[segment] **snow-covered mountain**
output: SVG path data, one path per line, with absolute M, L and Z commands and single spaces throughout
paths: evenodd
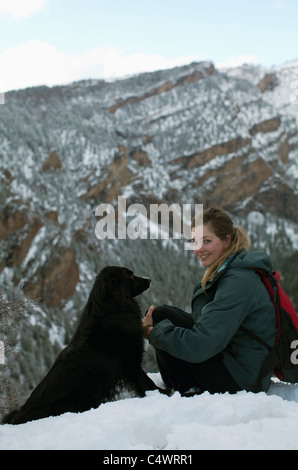
M 293 301 L 297 303 L 298 279 L 297 273 L 298 229 L 298 60 L 268 70 L 259 66 L 245 65 L 236 69 L 217 70 L 211 62 L 193 63 L 187 66 L 144 74 L 108 83 L 100 80 L 87 80 L 65 86 L 33 88 L 6 93 L 4 105 L 0 105 L 0 285 L 3 292 L 24 284 L 24 295 L 40 301 L 35 312 L 22 327 L 22 342 L 18 362 L 11 366 L 14 376 L 28 381 L 31 388 L 49 366 L 58 350 L 69 340 L 75 320 L 86 300 L 96 272 L 106 264 L 130 265 L 139 275 L 150 276 L 153 280 L 151 290 L 142 296 L 143 305 L 162 302 L 188 307 L 193 286 L 199 274 L 196 262 L 178 241 L 152 240 L 99 240 L 95 234 L 96 223 L 95 210 L 99 204 L 108 203 L 117 208 L 118 196 L 126 197 L 127 204 L 140 203 L 145 205 L 165 203 L 218 205 L 229 211 L 238 223 L 245 226 L 250 233 L 254 248 L 268 250 L 281 271 Z

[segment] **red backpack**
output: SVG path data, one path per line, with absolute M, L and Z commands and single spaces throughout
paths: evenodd
M 278 271 L 273 272 L 267 271 L 257 268 L 251 268 L 259 274 L 262 281 L 270 295 L 275 307 L 278 330 L 275 344 L 272 348 L 263 340 L 251 331 L 241 325 L 240 329 L 244 332 L 264 346 L 268 349 L 269 353 L 262 366 L 259 379 L 259 386 L 266 376 L 274 370 L 276 377 L 285 382 L 298 383 L 298 316 L 290 300 L 280 284 L 280 275 Z

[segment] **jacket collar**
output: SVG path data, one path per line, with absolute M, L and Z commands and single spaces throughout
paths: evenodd
M 218 270 L 215 276 L 212 280 L 208 281 L 206 285 L 205 290 L 203 290 L 201 283 L 200 281 L 198 284 L 198 288 L 195 292 L 193 296 L 193 300 L 197 295 L 204 293 L 208 296 L 207 291 L 209 289 L 214 285 L 217 283 L 217 282 L 225 273 L 230 267 L 231 263 L 238 257 L 245 256 L 246 252 L 247 251 L 243 250 L 242 251 L 231 254 L 222 265 Z

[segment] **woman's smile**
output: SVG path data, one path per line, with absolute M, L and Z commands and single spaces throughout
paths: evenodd
M 209 224 L 203 224 L 203 240 L 200 241 L 196 239 L 196 234 L 198 238 L 196 227 L 193 232 L 194 252 L 200 261 L 203 267 L 210 267 L 213 263 L 217 261 L 222 254 L 227 248 L 229 246 L 230 240 L 223 240 L 217 237 L 211 230 Z

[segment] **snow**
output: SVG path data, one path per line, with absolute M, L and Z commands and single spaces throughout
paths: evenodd
M 117 401 L 105 404 L 81 414 L 70 413 L 20 425 L 0 425 L 0 450 L 145 450 L 248 450 L 298 450 L 298 385 L 283 384 L 276 380 L 272 383 L 268 393 L 255 394 L 242 391 L 235 395 L 206 393 L 189 398 L 183 397 L 177 392 L 169 398 L 156 391 L 148 392 L 145 398 L 123 398 Z M 160 374 L 149 374 L 156 383 L 161 384 Z

